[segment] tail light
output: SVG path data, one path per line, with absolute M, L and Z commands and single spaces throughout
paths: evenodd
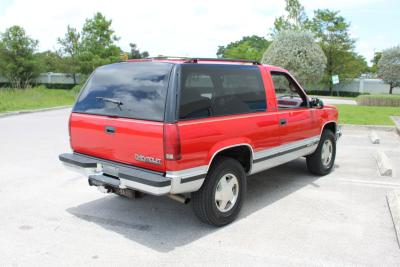
M 68 124 L 69 141 L 69 142 L 71 150 L 72 149 L 72 145 L 71 141 L 72 143 L 71 136 L 71 122 L 72 112 L 69 117 Z
M 164 144 L 164 156 L 165 160 L 180 160 L 181 158 L 181 149 L 180 138 L 179 129 L 177 124 L 164 124 L 164 134 L 163 138 Z

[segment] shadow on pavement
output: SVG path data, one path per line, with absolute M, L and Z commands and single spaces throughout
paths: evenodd
M 127 238 L 160 252 L 167 252 L 203 237 L 221 229 L 206 225 L 199 222 L 192 211 L 191 205 L 184 205 L 164 197 L 156 197 L 148 195 L 140 199 L 132 200 L 117 196 L 110 195 L 100 199 L 67 209 L 69 213 L 81 219 L 100 225 L 109 231 L 113 231 Z M 305 160 L 302 158 L 289 163 L 249 177 L 247 196 L 240 215 L 236 222 L 275 202 L 308 185 L 312 185 L 318 178 L 309 174 L 306 168 Z M 235 222 L 225 227 L 231 227 Z

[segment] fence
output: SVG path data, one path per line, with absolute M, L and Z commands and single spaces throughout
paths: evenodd
M 384 83 L 382 80 L 378 79 L 357 78 L 349 81 L 343 81 L 339 84 L 334 86 L 334 91 L 345 92 L 359 94 L 385 94 L 389 93 L 389 85 Z M 34 83 L 44 85 L 50 88 L 70 88 L 75 85 L 74 80 L 72 74 L 64 73 L 44 73 L 40 74 L 38 78 L 35 79 Z M 8 83 L 6 79 L 0 76 L 0 85 Z M 78 74 L 76 74 L 76 83 L 80 83 L 81 76 Z M 393 91 L 394 94 L 400 94 L 400 89 L 396 87 Z M 323 89 L 313 88 L 308 88 L 314 91 L 319 91 Z
M 346 81 L 340 84 L 336 85 L 334 89 L 339 91 L 340 92 L 353 92 L 361 94 L 388 94 L 389 92 L 390 86 L 379 79 L 356 78 L 350 81 Z M 393 93 L 395 93 L 400 94 L 400 89 L 399 91 L 396 87 L 393 91 Z
M 54 73 L 51 72 L 47 73 L 43 73 L 38 76 L 33 82 L 35 84 L 45 85 L 46 86 L 50 88 L 50 87 L 57 88 L 70 88 L 72 87 L 80 82 L 81 76 L 78 74 L 75 75 L 76 82 L 75 80 L 74 82 L 74 78 L 72 74 L 64 73 Z M 3 77 L 0 76 L 0 84 L 6 85 L 8 84 L 8 80 Z

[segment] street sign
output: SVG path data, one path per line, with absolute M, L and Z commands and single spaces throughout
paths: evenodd
M 335 86 L 335 84 L 339 84 L 339 76 L 337 75 L 333 75 L 332 78 L 332 82 Z

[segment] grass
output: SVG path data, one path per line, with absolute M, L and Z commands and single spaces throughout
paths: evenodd
M 0 88 L 0 113 L 23 110 L 46 108 L 59 106 L 72 105 L 74 102 L 77 94 L 76 90 L 48 89 L 42 86 L 26 89 L 20 89 Z
M 80 88 L 79 86 L 78 86 L 71 90 L 53 89 L 48 89 L 42 86 L 29 89 L 12 89 L 0 88 L 0 113 L 21 110 L 45 108 L 59 106 L 72 105 L 74 102 Z M 400 116 L 400 107 L 388 107 L 366 106 L 361 106 L 338 104 L 340 105 L 336 105 L 339 111 L 339 123 L 344 124 L 371 125 L 393 125 L 393 123 L 389 116 Z
M 361 106 L 349 105 L 339 104 L 341 105 L 336 105 L 339 111 L 339 123 L 344 124 L 369 125 L 394 125 L 393 121 L 391 120 L 389 116 L 400 116 L 400 107 L 388 107 L 366 106 Z

